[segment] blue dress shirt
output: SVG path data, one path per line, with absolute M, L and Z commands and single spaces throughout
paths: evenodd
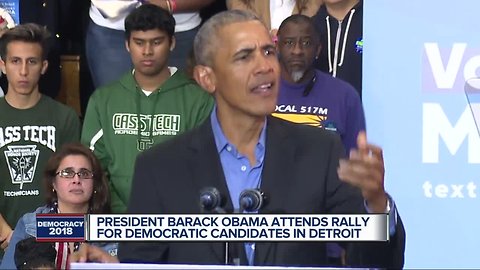
M 227 184 L 231 201 L 237 212 L 240 207 L 239 198 L 242 191 L 246 189 L 250 189 L 259 188 L 261 183 L 261 175 L 263 168 L 265 153 L 266 127 L 266 122 L 260 134 L 259 140 L 255 149 L 255 156 L 256 160 L 255 164 L 251 167 L 248 157 L 240 153 L 233 144 L 229 143 L 220 126 L 216 113 L 216 106 L 211 115 L 211 123 L 216 145 Z M 254 261 L 254 257 L 255 243 L 245 243 L 245 247 L 246 255 L 249 265 L 253 265 Z

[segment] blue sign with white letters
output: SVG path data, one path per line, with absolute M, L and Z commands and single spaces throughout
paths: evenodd
M 478 191 L 480 183 L 480 138 L 465 91 L 467 81 L 480 76 L 480 47 L 478 11 L 480 7 L 480 0 L 461 0 L 454 2 L 443 2 L 435 0 L 417 1 L 364 1 L 363 98 L 370 141 L 383 147 L 386 166 L 386 189 L 395 199 L 407 232 L 405 268 L 480 268 L 478 225 L 480 221 Z M 473 108 L 480 106 L 479 99 L 472 96 Z
M 16 25 L 20 23 L 20 15 L 19 0 L 0 0 L 0 15 L 3 19 L 7 21 L 9 29 Z
M 37 233 L 36 237 L 37 241 L 51 242 L 64 241 L 68 242 L 77 241 L 84 241 L 85 237 L 85 219 L 83 214 L 36 214 L 36 221 Z

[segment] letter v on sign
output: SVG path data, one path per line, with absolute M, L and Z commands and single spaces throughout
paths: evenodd
M 466 49 L 467 45 L 466 43 L 454 43 L 450 53 L 450 55 L 445 66 L 442 60 L 441 53 L 437 43 L 425 43 L 424 46 L 427 58 L 430 65 L 431 69 L 436 85 L 440 89 L 449 89 L 453 88 L 456 79 L 461 65 L 464 53 Z

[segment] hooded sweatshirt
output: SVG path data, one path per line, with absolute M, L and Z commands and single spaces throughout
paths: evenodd
M 361 0 L 346 14 L 346 17 L 339 21 L 328 13 L 325 5 L 321 6 L 316 15 L 312 18 L 320 34 L 320 39 L 322 48 L 318 59 L 315 64 L 316 68 L 348 82 L 355 87 L 361 98 L 362 90 L 362 62 L 363 40 L 363 1 Z
M 181 71 L 177 71 L 155 91 L 147 96 L 138 85 L 135 80 L 132 72 L 125 74 L 120 80 L 101 88 L 94 92 L 89 102 L 86 113 L 82 133 L 82 142 L 94 152 L 101 162 L 109 177 L 112 211 L 116 213 L 124 213 L 128 204 L 135 161 L 138 154 L 154 145 L 165 141 L 202 123 L 209 115 L 213 107 L 214 99 Z

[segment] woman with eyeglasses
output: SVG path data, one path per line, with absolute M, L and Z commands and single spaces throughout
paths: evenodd
M 25 214 L 18 222 L 16 226 L 10 243 L 10 247 L 7 249 L 0 268 L 3 269 L 14 269 L 29 263 L 24 261 L 15 262 L 14 258 L 19 256 L 15 253 L 15 247 L 18 242 L 29 237 L 36 237 L 36 214 L 41 213 L 95 214 L 110 213 L 110 201 L 108 187 L 104 174 L 99 161 L 89 149 L 79 143 L 65 144 L 58 152 L 54 153 L 47 163 L 44 175 L 46 198 L 46 205 L 37 208 L 34 212 Z M 68 255 L 79 249 L 81 243 L 77 242 L 58 242 L 54 244 L 57 254 L 55 262 L 56 269 L 65 269 L 68 264 Z M 117 245 L 115 242 L 99 246 L 111 255 L 116 255 Z

